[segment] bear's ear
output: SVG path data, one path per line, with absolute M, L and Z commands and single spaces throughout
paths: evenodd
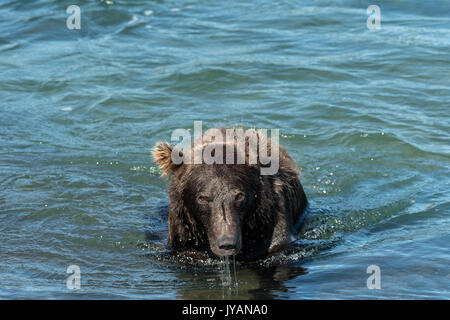
M 151 153 L 153 157 L 158 164 L 160 169 L 163 171 L 162 175 L 166 175 L 174 172 L 178 168 L 179 168 L 181 164 L 177 164 L 173 162 L 172 156 L 173 146 L 172 146 L 166 142 L 158 142 L 152 150 Z M 182 156 L 182 152 L 180 150 L 178 155 Z

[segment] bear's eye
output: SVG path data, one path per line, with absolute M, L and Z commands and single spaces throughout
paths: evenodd
M 210 199 L 208 197 L 204 196 L 198 196 L 197 201 L 201 204 L 206 204 L 210 202 Z
M 245 199 L 245 195 L 242 193 L 238 193 L 235 197 L 235 201 L 238 201 L 239 202 L 244 200 Z

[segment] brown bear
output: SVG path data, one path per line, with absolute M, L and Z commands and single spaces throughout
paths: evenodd
M 165 142 L 158 143 L 151 152 L 163 173 L 171 176 L 169 191 L 169 247 L 175 251 L 201 251 L 213 256 L 221 257 L 235 255 L 237 260 L 254 260 L 265 257 L 280 250 L 286 246 L 300 227 L 307 204 L 307 199 L 299 179 L 298 168 L 286 151 L 260 131 L 245 135 L 244 140 L 237 138 L 238 129 L 222 129 L 213 131 L 218 134 L 212 136 L 209 131 L 195 140 L 187 151 L 172 146 Z M 263 168 L 272 165 L 256 151 L 265 149 L 268 156 L 276 153 L 277 159 L 271 158 L 271 162 L 277 161 L 277 171 L 272 174 L 261 174 Z M 213 157 L 216 161 L 191 161 L 197 152 Z M 216 139 L 221 132 L 228 139 Z M 236 135 L 227 135 L 230 131 Z M 252 142 L 256 136 L 256 145 Z M 244 141 L 244 146 L 238 144 Z

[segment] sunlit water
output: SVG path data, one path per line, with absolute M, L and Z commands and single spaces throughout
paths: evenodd
M 45 0 L 28 1 L 2 0 L 0 6 L 0 298 L 252 299 L 355 298 L 450 298 L 449 215 L 450 121 L 450 6 L 447 0 L 377 2 L 381 9 L 381 30 L 367 30 L 367 1 L 208 1 L 75 1 L 81 7 L 81 30 L 66 29 L 66 8 L 74 2 Z M 149 157 L 149 149 L 158 141 L 168 139 L 175 128 L 193 128 L 193 120 L 202 120 L 205 128 L 238 125 L 281 130 L 280 141 L 301 169 L 301 179 L 310 203 L 310 223 L 287 251 L 251 264 L 172 254 L 165 246 L 167 237 L 167 183 Z M 67 267 L 74 264 L 81 268 L 81 288 L 73 292 L 66 287 Z M 381 269 L 381 289 L 367 289 L 367 269 L 372 264 Z

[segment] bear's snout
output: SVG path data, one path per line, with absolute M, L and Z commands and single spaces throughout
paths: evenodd
M 218 249 L 218 254 L 221 256 L 226 256 L 233 255 L 238 253 L 240 249 L 240 242 L 237 236 L 223 236 L 218 239 L 216 244 Z

